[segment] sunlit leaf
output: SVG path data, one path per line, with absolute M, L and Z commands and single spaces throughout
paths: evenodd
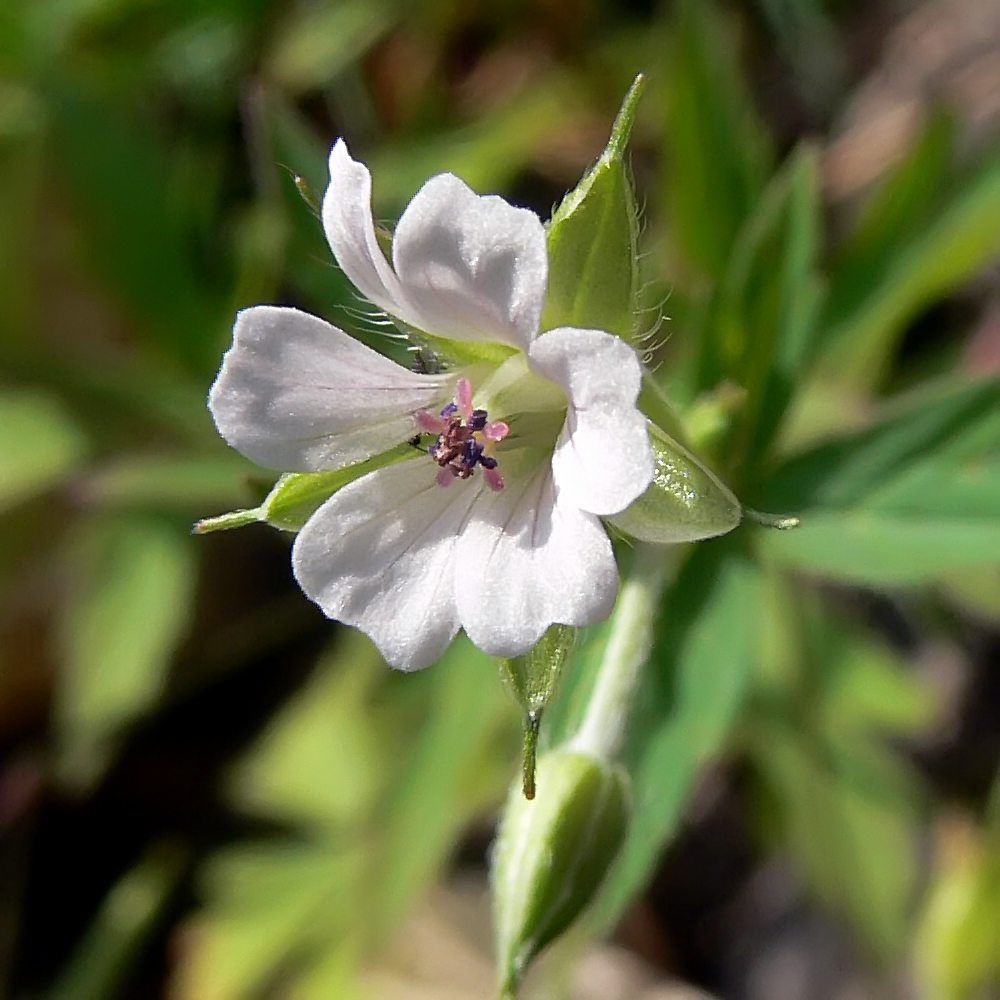
M 1000 518 L 956 520 L 943 517 L 890 514 L 861 509 L 849 511 L 807 515 L 800 528 L 790 532 L 769 532 L 760 539 L 763 553 L 778 564 L 830 579 L 869 585 L 912 585 L 929 582 L 944 574 L 967 568 L 990 566 L 1000 561 Z
M 824 363 L 842 377 L 872 388 L 880 383 L 905 324 L 923 308 L 953 291 L 1000 253 L 1000 161 L 995 158 L 987 162 L 935 218 L 887 261 L 880 282 L 829 333 L 830 348 Z
M 69 599 L 59 622 L 61 673 L 56 695 L 56 714 L 62 773 L 69 781 L 85 783 L 94 778 L 106 762 L 118 734 L 154 706 L 164 686 L 171 657 L 187 626 L 195 580 L 194 556 L 187 533 L 154 519 L 137 516 L 84 523 L 68 552 L 74 580 Z
M 177 848 L 160 843 L 147 851 L 139 862 L 112 886 L 54 986 L 46 995 L 49 1000 L 101 1000 L 120 993 L 124 982 L 139 960 L 157 925 L 183 871 L 184 856 Z
M 55 399 L 38 393 L 0 393 L 0 511 L 55 486 L 80 467 L 87 450 L 87 442 L 81 430 Z
M 234 453 L 227 453 L 211 458 L 136 453 L 125 455 L 95 470 L 77 487 L 77 495 L 89 503 L 104 507 L 178 510 L 190 514 L 232 506 L 246 500 L 248 495 L 247 478 L 249 474 L 259 474 L 259 470 Z
M 314 828 L 329 836 L 365 818 L 383 788 L 388 770 L 387 754 L 367 716 L 372 710 L 374 681 L 386 668 L 374 647 L 358 632 L 344 636 L 334 655 L 318 666 L 316 675 L 275 718 L 240 765 L 234 777 L 234 797 L 248 811 Z
M 207 904 L 187 928 L 186 945 L 176 966 L 171 994 L 181 1000 L 250 1000 L 287 964 L 290 956 L 304 956 L 330 942 L 341 941 L 353 931 L 348 901 L 356 900 L 363 867 L 363 855 L 355 848 L 322 843 L 308 845 L 287 843 L 233 846 L 211 858 L 202 877 Z
M 665 188 L 666 204 L 665 213 L 685 254 L 697 265 L 713 276 L 721 275 L 738 230 L 764 186 L 771 160 L 770 142 L 754 110 L 747 87 L 740 75 L 738 50 L 731 29 L 715 4 L 700 0 L 687 0 L 677 5 L 672 37 L 666 50 L 667 94 L 666 150 L 669 158 Z
M 367 0 L 348 0 L 330 5 L 301 7 L 285 20 L 267 60 L 267 73 L 278 84 L 292 91 L 308 90 L 322 86 L 362 55 L 392 25 L 393 13 L 390 7 Z

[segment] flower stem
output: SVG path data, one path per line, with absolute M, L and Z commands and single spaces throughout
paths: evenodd
M 637 548 L 631 572 L 623 586 L 611 622 L 610 635 L 582 724 L 570 743 L 574 749 L 601 759 L 613 760 L 619 752 L 635 689 L 652 644 L 655 613 L 670 561 L 667 548 L 640 544 Z
M 534 799 L 536 791 L 535 778 L 538 741 L 541 718 L 541 711 L 531 711 L 526 714 L 524 721 L 522 776 L 522 789 L 524 797 L 529 800 Z

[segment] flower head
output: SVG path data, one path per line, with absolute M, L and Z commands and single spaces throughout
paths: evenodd
M 624 340 L 603 331 L 564 327 L 539 333 L 547 279 L 546 238 L 538 217 L 495 196 L 478 196 L 450 173 L 431 178 L 407 206 L 395 230 L 391 266 L 379 247 L 371 211 L 371 176 L 339 140 L 330 154 L 330 183 L 323 202 L 323 225 L 336 261 L 361 294 L 407 329 L 455 341 L 503 344 L 486 359 L 438 375 L 410 372 L 316 317 L 288 308 L 261 306 L 242 311 L 209 401 L 223 437 L 254 462 L 283 471 L 325 471 L 352 464 L 414 439 L 413 457 L 372 471 L 339 490 L 320 507 L 301 530 L 293 547 L 293 569 L 302 588 L 328 615 L 368 633 L 391 666 L 410 670 L 438 659 L 461 627 L 483 651 L 510 657 L 530 650 L 553 622 L 580 627 L 606 618 L 617 596 L 618 576 L 610 542 L 599 518 L 621 512 L 650 485 L 654 465 L 645 418 L 636 407 L 641 379 L 640 361 Z

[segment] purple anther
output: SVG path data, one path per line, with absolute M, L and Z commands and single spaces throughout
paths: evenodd
M 468 421 L 468 425 L 472 431 L 480 431 L 484 429 L 488 420 L 488 415 L 486 410 L 480 409 L 476 409 L 472 413 Z
M 485 469 L 491 470 L 496 469 L 498 464 L 495 458 L 485 455 L 481 455 L 479 458 L 479 462 L 483 467 Z
M 473 439 L 471 439 L 465 442 L 463 449 L 462 461 L 466 468 L 473 469 L 477 462 L 482 460 L 483 446 Z
M 458 406 L 453 402 L 446 405 L 440 412 L 441 417 L 447 419 L 458 413 Z

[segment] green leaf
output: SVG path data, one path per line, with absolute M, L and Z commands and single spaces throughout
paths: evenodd
M 1000 848 L 997 838 L 970 828 L 970 824 L 953 818 L 944 827 L 932 880 L 918 925 L 914 950 L 917 981 L 927 996 L 940 1000 L 972 1000 L 990 995 L 1000 978 Z
M 247 478 L 256 472 L 256 468 L 235 453 L 225 453 L 213 458 L 137 453 L 118 457 L 89 475 L 79 487 L 78 493 L 86 502 L 103 507 L 178 510 L 186 513 L 203 511 L 207 507 L 224 508 L 246 500 L 248 496 Z
M 775 725 L 749 735 L 755 748 L 754 757 L 770 794 L 776 800 L 781 828 L 781 842 L 789 844 L 812 887 L 825 902 L 852 919 L 876 955 L 884 959 L 894 954 L 902 943 L 916 871 L 914 851 L 914 818 L 912 808 L 899 795 L 886 795 L 880 786 L 856 780 L 849 763 L 829 754 L 786 728 Z
M 177 152 L 166 148 L 147 124 L 80 85 L 61 89 L 50 97 L 62 173 L 87 222 L 85 247 L 98 271 L 110 281 L 124 302 L 142 320 L 135 328 L 159 349 L 194 373 L 207 374 L 214 369 L 228 336 L 232 320 L 228 290 L 224 284 L 214 289 L 207 277 L 215 272 L 204 270 L 192 252 L 194 219 L 166 195 L 178 190 L 174 172 L 184 165 Z M 197 179 L 202 188 L 209 182 L 202 164 Z
M 666 147 L 669 159 L 666 175 L 664 213 L 681 248 L 693 263 L 715 278 L 722 275 L 736 234 L 756 202 L 768 176 L 772 156 L 766 131 L 755 113 L 747 87 L 740 75 L 737 45 L 716 4 L 702 0 L 685 0 L 677 5 L 670 43 L 666 50 L 667 98 Z
M 147 851 L 139 862 L 112 886 L 53 987 L 46 995 L 47 1000 L 102 1000 L 123 994 L 122 986 L 142 956 L 180 879 L 185 859 L 178 850 L 166 845 L 158 845 Z
M 356 847 L 321 842 L 305 844 L 286 843 L 247 845 L 229 848 L 212 856 L 201 879 L 207 905 L 192 922 L 175 970 L 170 994 L 182 1000 L 246 1000 L 260 995 L 260 991 L 293 956 L 299 960 L 334 942 L 344 945 L 356 931 L 348 902 L 358 900 L 364 857 Z
M 879 286 L 900 250 L 924 228 L 937 210 L 947 189 L 947 173 L 953 149 L 955 128 L 951 117 L 938 113 L 931 118 L 919 140 L 899 165 L 865 205 L 856 225 L 839 248 L 832 275 L 826 320 L 835 325 L 845 321 Z
M 883 420 L 867 430 L 839 437 L 789 459 L 772 474 L 760 502 L 767 509 L 806 511 L 813 507 L 844 508 L 856 506 L 888 482 L 927 461 L 936 461 L 946 451 L 954 462 L 984 454 L 1000 445 L 1000 380 L 939 388 L 932 386 L 890 405 Z
M 495 662 L 461 636 L 432 670 L 407 676 L 384 667 L 367 638 L 343 632 L 312 681 L 285 707 L 236 771 L 236 801 L 258 816 L 293 825 L 309 844 L 288 841 L 224 850 L 210 858 L 204 892 L 206 906 L 191 922 L 172 992 L 181 1000 L 247 1000 L 262 993 L 280 971 L 294 995 L 301 984 L 332 978 L 353 983 L 358 964 L 387 943 L 445 865 L 460 834 L 474 817 L 490 814 L 507 788 L 516 751 L 517 715 L 497 680 Z
M 904 762 L 884 744 L 884 733 L 912 733 L 930 720 L 935 698 L 927 685 L 884 649 L 865 641 L 825 614 L 817 597 L 792 580 L 773 573 L 764 632 L 769 646 L 775 633 L 784 635 L 781 673 L 766 669 L 759 674 L 740 732 L 759 787 L 754 797 L 759 827 L 778 851 L 791 851 L 809 887 L 829 906 L 851 920 L 874 955 L 883 960 L 890 958 L 903 942 L 916 869 L 915 823 L 919 784 Z
M 419 734 L 407 748 L 391 807 L 381 830 L 384 852 L 376 898 L 371 901 L 377 939 L 383 942 L 440 871 L 453 848 L 457 836 L 472 816 L 487 806 L 493 808 L 508 786 L 517 743 L 517 714 L 497 678 L 496 661 L 481 652 L 461 635 L 431 672 L 432 692 L 427 719 Z M 497 753 L 497 745 L 510 747 L 509 753 Z
M 375 210 L 378 215 L 394 217 L 431 175 L 450 170 L 467 182 L 474 191 L 483 192 L 503 190 L 547 147 L 551 139 L 554 122 L 565 123 L 578 118 L 585 109 L 579 82 L 559 71 L 553 71 L 538 79 L 510 100 L 497 105 L 473 124 L 426 138 L 384 144 L 367 159 L 374 181 Z
M 1000 383 L 993 382 L 963 387 L 910 402 L 906 409 L 866 432 L 832 442 L 788 462 L 773 478 L 767 495 L 781 508 L 803 510 L 802 525 L 796 532 L 759 538 L 763 553 L 781 564 L 839 580 L 873 584 L 920 584 L 959 570 L 991 566 L 1000 556 L 1000 468 L 994 459 L 1000 442 Z
M 546 304 L 542 322 L 542 330 L 564 326 L 603 329 L 634 340 L 639 279 L 638 272 L 638 213 L 630 175 L 623 159 L 645 79 L 640 74 L 625 97 L 604 153 L 555 211 L 548 228 L 549 273 Z
M 763 555 L 777 564 L 838 581 L 880 586 L 923 584 L 957 570 L 990 566 L 1000 561 L 1000 517 L 976 520 L 953 520 L 942 517 L 889 514 L 861 509 L 841 512 L 808 514 L 795 531 L 761 533 L 760 542 Z
M 266 73 L 282 88 L 295 92 L 318 89 L 362 56 L 393 24 L 393 9 L 370 0 L 347 0 L 332 6 L 309 6 L 295 10 L 284 21 L 266 62 Z
M 649 875 L 663 847 L 675 831 L 686 799 L 702 766 L 720 751 L 741 705 L 757 655 L 762 596 L 759 573 L 724 541 L 699 546 L 663 599 L 666 616 L 660 626 L 647 678 L 648 690 L 637 699 L 637 713 L 631 724 L 632 744 L 628 753 L 633 781 L 633 821 L 624 847 L 597 904 L 597 921 L 602 928 L 611 928 Z
M 81 465 L 88 447 L 83 433 L 55 399 L 39 393 L 12 392 L 0 394 L 0 511 L 48 490 L 62 482 Z
M 0 347 L 7 356 L 15 349 L 18 353 L 32 347 L 31 319 L 33 283 L 39 220 L 43 143 L 47 121 L 46 109 L 37 94 L 15 83 L 3 80 L 0 84 L 0 258 L 5 264 L 0 270 Z
M 59 620 L 61 673 L 56 695 L 56 720 L 62 774 L 73 783 L 93 781 L 107 761 L 118 735 L 154 705 L 162 692 L 173 652 L 187 628 L 196 577 L 191 541 L 185 534 L 153 518 L 133 517 L 84 523 L 67 554 L 75 585 Z
M 346 632 L 332 653 L 320 663 L 312 679 L 270 723 L 234 773 L 233 792 L 235 800 L 245 811 L 316 830 L 317 834 L 330 836 L 366 818 L 379 794 L 383 794 L 389 756 L 369 720 L 376 686 L 386 667 L 374 646 L 358 631 Z
M 654 478 L 649 488 L 623 512 L 607 519 L 615 527 L 642 541 L 665 544 L 698 540 L 726 533 L 738 525 L 742 517 L 742 509 L 738 499 L 711 471 L 654 424 L 649 424 L 649 432 L 655 458 Z
M 697 382 L 704 393 L 730 382 L 744 388 L 746 394 L 736 421 L 736 437 L 729 447 L 745 468 L 767 449 L 815 349 L 823 286 L 817 269 L 822 233 L 818 154 L 815 149 L 805 145 L 797 150 L 770 182 L 739 231 L 709 310 Z
M 920 232 L 892 256 L 876 286 L 827 335 L 831 347 L 824 357 L 824 368 L 853 383 L 872 388 L 880 385 L 906 323 L 924 307 L 955 290 L 1000 253 L 1000 158 L 994 157 L 958 192 L 949 204 Z

